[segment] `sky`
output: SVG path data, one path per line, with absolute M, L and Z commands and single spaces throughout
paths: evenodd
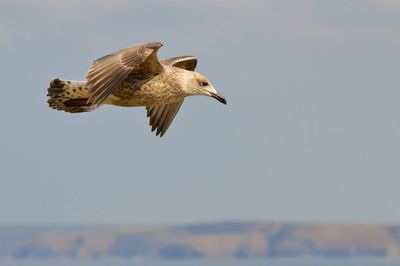
M 400 56 L 400 2 L 395 0 L 346 0 L 330 1 L 306 0 L 126 1 L 101 1 L 1 0 L 0 5 L 0 73 L 1 78 L 0 131 L 0 224 L 95 224 L 145 225 L 178 224 L 221 221 L 244 221 L 400 223 L 400 139 L 400 93 L 399 86 Z M 49 109 L 47 105 L 46 89 L 53 78 L 83 80 L 92 61 L 106 54 L 145 41 L 161 41 L 164 45 L 159 52 L 160 58 L 184 55 L 198 56 L 198 68 L 228 100 L 227 107 L 208 97 L 191 97 L 186 100 L 165 136 L 161 139 L 150 132 L 144 108 L 127 108 L 104 106 L 90 113 L 70 114 Z

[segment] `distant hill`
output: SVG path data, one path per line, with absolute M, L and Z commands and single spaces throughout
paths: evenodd
M 115 256 L 127 257 L 191 258 L 254 257 L 295 256 L 327 256 L 331 257 L 364 256 L 400 256 L 400 226 L 349 224 L 312 224 L 256 223 L 244 223 L 229 222 L 225 223 L 214 223 L 183 226 L 159 227 L 36 227 L 5 226 L 0 227 L 0 258 L 37 258 L 60 257 L 83 257 L 87 258 Z

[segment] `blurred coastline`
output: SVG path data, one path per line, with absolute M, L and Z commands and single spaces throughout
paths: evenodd
M 289 257 L 323 257 L 334 258 L 365 257 L 400 257 L 400 225 L 358 224 L 305 224 L 261 222 L 220 222 L 189 225 L 148 227 L 131 226 L 0 226 L 0 259 L 5 258 L 11 259 L 18 258 L 32 259 L 51 258 L 80 258 L 84 259 L 99 258 L 119 258 L 202 259 L 270 258 Z

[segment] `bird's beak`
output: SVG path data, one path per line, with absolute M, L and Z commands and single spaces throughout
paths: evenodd
M 212 91 L 211 96 L 211 97 L 215 98 L 217 100 L 222 103 L 226 105 L 227 103 L 225 97 L 218 93 L 213 93 Z
M 220 102 L 226 105 L 227 103 L 227 102 L 224 96 L 223 96 L 219 93 L 212 87 L 212 91 L 209 91 L 211 97 L 214 98 Z

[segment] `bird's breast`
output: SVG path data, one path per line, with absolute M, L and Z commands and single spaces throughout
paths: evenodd
M 170 79 L 164 79 L 158 76 L 152 79 L 145 82 L 137 83 L 139 82 L 131 82 L 128 80 L 123 83 L 105 102 L 106 103 L 121 106 L 143 106 L 160 105 L 172 103 L 178 101 L 184 97 L 183 92 L 180 88 L 178 84 Z

